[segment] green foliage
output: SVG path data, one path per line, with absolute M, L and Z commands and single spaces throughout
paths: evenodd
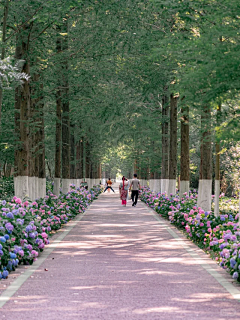
M 221 102 L 223 110 L 221 124 L 213 123 L 213 134 L 229 149 L 229 141 L 239 141 L 239 52 L 239 19 L 236 14 L 239 10 L 238 0 L 214 1 L 191 0 L 183 1 L 134 1 L 124 0 L 120 2 L 115 0 L 93 1 L 68 0 L 48 1 L 39 0 L 33 1 L 22 0 L 21 5 L 16 1 L 10 1 L 6 37 L 6 57 L 15 55 L 16 35 L 22 36 L 28 33 L 29 45 L 30 72 L 32 81 L 34 73 L 42 75 L 36 85 L 43 86 L 45 121 L 45 137 L 46 157 L 49 168 L 53 176 L 55 150 L 56 94 L 61 79 L 68 78 L 69 86 L 70 120 L 75 129 L 76 141 L 83 139 L 90 144 L 92 161 L 102 162 L 116 174 L 119 168 L 126 174 L 131 172 L 134 160 L 146 171 L 151 167 L 160 173 L 161 153 L 161 98 L 165 88 L 169 87 L 169 92 L 179 92 L 179 108 L 184 104 L 190 105 L 191 141 L 191 170 L 192 186 L 196 186 L 198 178 L 200 158 L 200 116 L 202 107 L 207 104 L 211 106 L 214 118 L 216 106 Z M 0 166 L 2 170 L 5 164 L 13 165 L 16 140 L 14 129 L 14 90 L 4 90 L 0 145 Z M 68 47 L 56 53 L 56 40 L 68 40 Z M 62 69 L 62 63 L 67 56 L 69 69 Z M 68 29 L 63 31 L 63 22 L 68 20 Z M 37 128 L 38 122 L 31 118 L 32 127 Z M 0 7 L 0 13 L 3 17 L 3 7 Z M 125 155 L 120 152 L 124 146 Z
M 14 184 L 13 177 L 7 178 L 4 177 L 0 179 L 0 199 L 4 200 L 9 201 L 13 198 L 14 194 Z

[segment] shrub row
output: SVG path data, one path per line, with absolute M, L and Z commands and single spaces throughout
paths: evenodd
M 141 194 L 141 200 L 163 217 L 169 219 L 172 224 L 176 225 L 179 229 L 184 229 L 188 237 L 192 239 L 196 243 L 203 249 L 209 252 L 214 259 L 220 264 L 220 266 L 229 271 L 233 278 L 240 281 L 240 235 L 239 214 L 226 213 L 226 206 L 229 200 L 223 200 L 225 211 L 219 217 L 215 217 L 212 212 L 206 212 L 196 205 L 197 201 L 197 194 L 190 192 L 190 196 L 185 194 L 181 200 L 178 195 L 174 196 L 168 196 L 165 194 L 155 194 L 151 192 L 149 188 L 143 188 Z

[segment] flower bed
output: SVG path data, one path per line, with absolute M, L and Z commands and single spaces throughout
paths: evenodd
M 220 217 L 215 217 L 212 212 L 206 212 L 197 206 L 197 193 L 190 193 L 190 196 L 185 195 L 181 200 L 178 196 L 171 196 L 169 197 L 165 194 L 154 194 L 147 188 L 143 188 L 140 197 L 142 201 L 152 208 L 163 217 L 169 219 L 171 223 L 186 231 L 187 235 L 204 250 L 208 251 L 211 255 L 223 268 L 228 270 L 234 279 L 240 280 L 240 227 L 238 221 L 238 214 L 226 213 L 226 207 L 224 207 L 224 214 L 220 214 Z
M 0 202 L 0 279 L 4 279 L 8 277 L 9 271 L 13 271 L 21 263 L 31 265 L 37 258 L 39 254 L 49 242 L 49 238 L 50 234 L 59 229 L 70 220 L 79 214 L 84 212 L 89 205 L 103 190 L 98 186 L 94 186 L 89 192 L 83 188 L 76 188 L 72 184 L 69 194 L 60 194 L 59 198 L 49 191 L 46 197 L 35 201 L 31 203 L 27 201 L 22 203 L 20 199 L 15 197 L 9 202 L 4 200 Z

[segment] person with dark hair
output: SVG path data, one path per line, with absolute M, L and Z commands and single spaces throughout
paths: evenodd
M 132 206 L 136 206 L 137 204 L 138 197 L 139 193 L 139 189 L 141 188 L 139 179 L 137 179 L 137 174 L 135 173 L 130 185 L 130 190 L 132 190 L 131 196 L 132 200 Z
M 112 182 L 110 178 L 109 179 L 107 182 L 107 185 L 104 191 L 104 193 L 107 189 L 111 189 L 115 194 L 115 192 L 112 187 L 111 184 L 112 186 Z
M 122 201 L 122 205 L 126 206 L 128 198 L 128 195 L 129 183 L 126 177 L 123 176 L 122 179 L 122 181 L 119 186 L 119 190 L 120 198 Z

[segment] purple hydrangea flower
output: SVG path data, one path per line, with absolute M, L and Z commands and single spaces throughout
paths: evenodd
M 25 224 L 24 223 L 24 219 L 17 219 L 16 222 L 21 225 Z
M 11 223 L 7 223 L 6 222 L 5 227 L 8 231 L 13 231 L 14 227 Z
M 32 225 L 28 225 L 25 230 L 27 231 L 25 232 L 31 232 L 33 228 Z
M 35 238 L 35 233 L 31 232 L 30 234 L 29 232 L 29 237 L 31 238 Z
M 225 241 L 231 239 L 231 235 L 230 234 L 226 234 L 225 233 L 224 238 Z
M 235 268 L 234 267 L 236 263 L 236 260 L 233 258 L 231 258 L 230 261 L 231 268 Z

